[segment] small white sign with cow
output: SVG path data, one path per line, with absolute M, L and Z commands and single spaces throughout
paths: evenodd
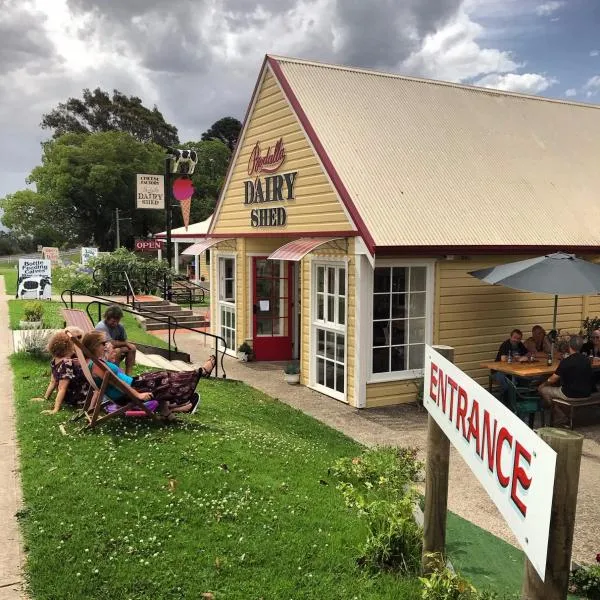
M 26 259 L 19 259 L 17 291 L 17 298 L 22 299 L 43 299 L 50 300 L 52 295 L 51 287 L 52 283 L 51 268 L 51 264 L 50 260 L 42 259 Z
M 424 406 L 460 454 L 489 495 L 510 527 L 541 579 L 545 578 L 549 532 L 553 493 L 556 453 L 519 418 L 476 382 L 431 347 L 427 345 L 424 376 Z

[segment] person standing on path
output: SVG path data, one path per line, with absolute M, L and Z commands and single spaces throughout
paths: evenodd
M 110 341 L 112 346 L 115 350 L 115 361 L 118 365 L 125 357 L 125 374 L 130 375 L 135 364 L 136 354 L 136 346 L 127 340 L 127 334 L 125 328 L 120 322 L 123 316 L 123 310 L 118 306 L 114 305 L 108 307 L 104 314 L 104 319 L 96 325 L 96 330 L 105 334 L 105 340 Z

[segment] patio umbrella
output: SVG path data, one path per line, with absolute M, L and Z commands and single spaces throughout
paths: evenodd
M 519 290 L 533 292 L 550 294 L 554 295 L 553 329 L 556 330 L 558 295 L 586 295 L 600 293 L 600 265 L 576 258 L 573 254 L 558 252 L 540 257 L 514 262 L 474 271 L 468 273 L 481 280 L 491 284 L 504 286 Z

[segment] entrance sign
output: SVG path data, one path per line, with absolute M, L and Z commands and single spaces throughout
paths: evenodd
M 517 538 L 521 546 L 542 580 L 545 576 L 556 459 L 556 452 L 549 446 L 520 419 L 486 390 L 431 347 L 426 345 L 424 380 L 424 406 L 465 461 L 489 495 Z
M 162 243 L 159 239 L 154 239 L 136 238 L 134 246 L 135 251 L 142 252 L 146 252 L 160 250 L 162 249 Z
M 42 299 L 51 300 L 51 285 L 52 281 L 51 272 L 51 264 L 50 260 L 40 259 L 26 259 L 19 259 L 18 271 L 17 298 L 22 299 L 34 299 L 38 300 Z
M 147 209 L 164 210 L 165 206 L 164 181 L 164 175 L 138 174 L 136 184 L 136 209 Z
M 98 248 L 92 247 L 81 247 L 81 264 L 85 266 L 89 260 L 98 256 Z
M 42 247 L 42 258 L 45 259 L 50 260 L 53 265 L 58 264 L 59 260 L 59 249 L 56 247 Z

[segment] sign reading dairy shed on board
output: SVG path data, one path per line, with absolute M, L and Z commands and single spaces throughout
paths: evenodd
M 138 174 L 136 181 L 136 209 L 153 209 L 160 210 L 165 208 L 164 175 L 142 174 Z
M 34 299 L 38 300 L 43 299 L 50 300 L 52 295 L 51 288 L 52 281 L 51 272 L 51 264 L 50 260 L 25 258 L 26 259 L 19 259 L 17 288 L 17 298 L 22 299 Z
M 510 527 L 533 566 L 543 581 L 545 573 L 556 460 L 556 453 L 519 418 L 481 386 L 429 346 L 425 347 L 424 406 L 452 443 L 489 495 Z

